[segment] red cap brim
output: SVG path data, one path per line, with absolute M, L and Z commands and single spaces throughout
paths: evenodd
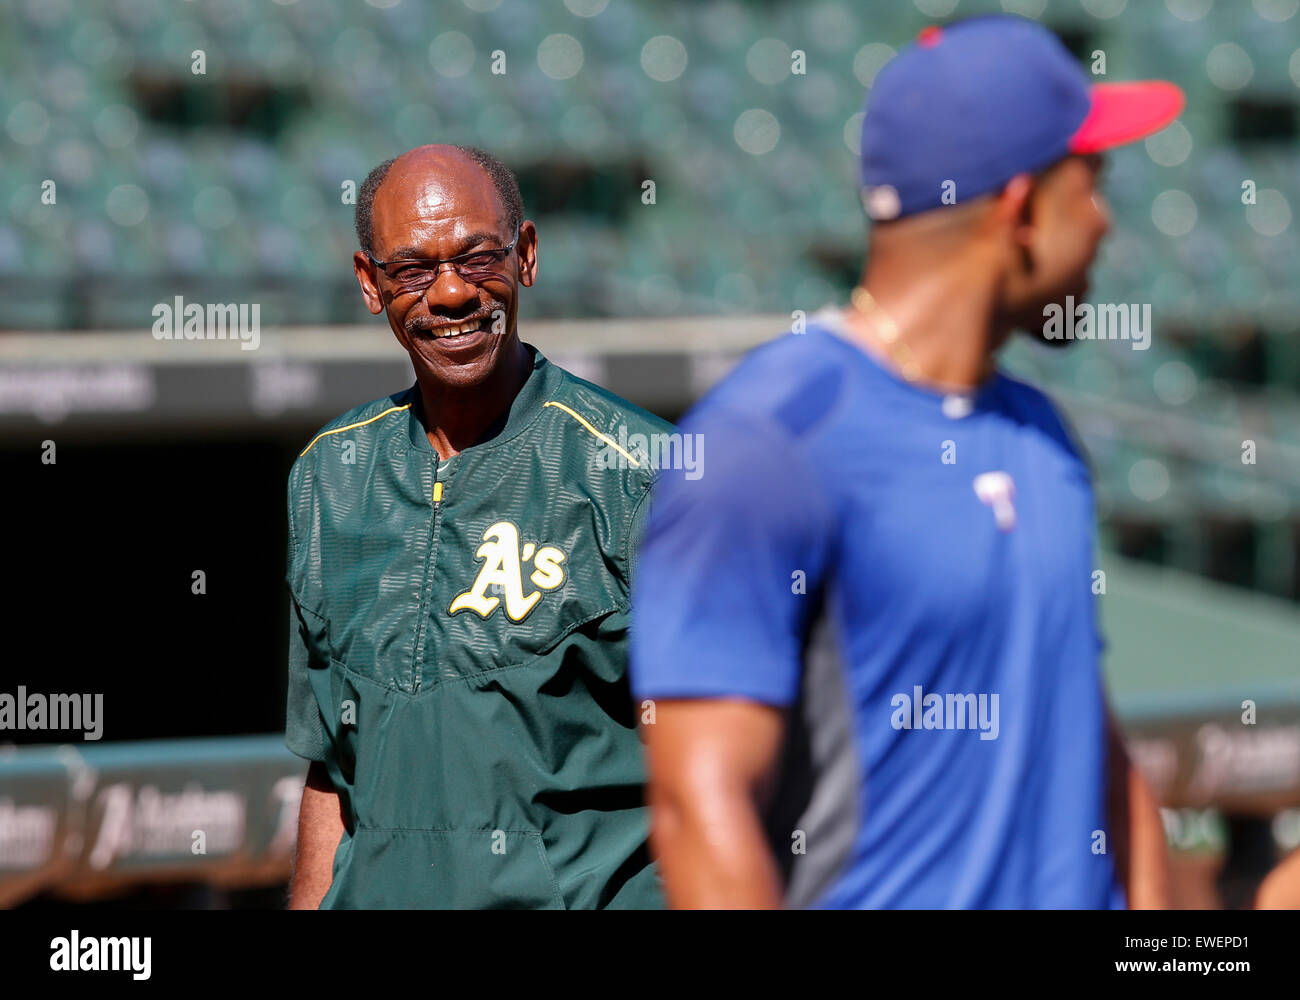
M 1069 149 L 1071 153 L 1080 154 L 1095 153 L 1147 137 L 1171 123 L 1183 109 L 1185 100 L 1182 90 L 1174 84 L 1164 81 L 1141 81 L 1137 82 L 1094 84 L 1090 89 L 1091 107 L 1084 120 L 1071 138 Z

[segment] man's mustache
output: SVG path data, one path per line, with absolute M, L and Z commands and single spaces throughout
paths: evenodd
M 450 325 L 462 323 L 477 319 L 493 324 L 498 315 L 503 317 L 508 314 L 504 303 L 494 303 L 484 309 L 460 316 L 440 316 L 418 317 L 407 322 L 404 327 L 409 334 L 425 332 Z M 492 332 L 490 325 L 488 332 Z

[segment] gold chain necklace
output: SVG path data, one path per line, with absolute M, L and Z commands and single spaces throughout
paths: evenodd
M 866 288 L 860 285 L 854 288 L 850 297 L 853 307 L 860 313 L 867 317 L 875 316 L 879 329 L 876 334 L 905 379 L 910 382 L 918 382 L 921 377 L 921 371 L 907 346 L 900 341 L 900 330 L 897 324 L 879 304 Z
M 922 381 L 922 373 L 909 348 L 900 339 L 901 331 L 897 324 L 865 287 L 859 285 L 852 290 L 850 297 L 852 306 L 866 317 L 875 316 L 879 329 L 876 334 L 902 375 L 908 382 L 917 383 Z M 981 367 L 980 382 L 986 381 L 993 376 L 995 369 L 993 356 L 988 356 Z

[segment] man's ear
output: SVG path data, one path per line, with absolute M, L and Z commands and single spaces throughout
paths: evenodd
M 1000 223 L 1010 228 L 1013 240 L 1018 247 L 1026 249 L 1033 244 L 1033 202 L 1035 191 L 1035 179 L 1032 174 L 1022 173 L 1014 176 L 1005 185 L 998 199 L 995 213 Z
M 525 220 L 520 224 L 517 249 L 520 265 L 519 282 L 526 287 L 530 287 L 535 283 L 537 270 L 537 256 L 538 238 L 535 226 L 530 220 Z
M 355 275 L 361 288 L 363 299 L 368 309 L 372 314 L 377 315 L 384 311 L 384 304 L 382 295 L 376 283 L 375 273 L 367 255 L 363 252 L 357 250 L 353 258 Z

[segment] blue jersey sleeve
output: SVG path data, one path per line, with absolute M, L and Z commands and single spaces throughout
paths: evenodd
M 831 509 L 800 445 L 781 423 L 759 416 L 717 412 L 685 421 L 681 431 L 698 435 L 695 454 L 704 456 L 694 470 L 663 469 L 656 484 L 633 585 L 629 670 L 637 698 L 739 697 L 779 706 L 791 704 L 799 689 L 804 632 L 823 576 L 832 528 Z

